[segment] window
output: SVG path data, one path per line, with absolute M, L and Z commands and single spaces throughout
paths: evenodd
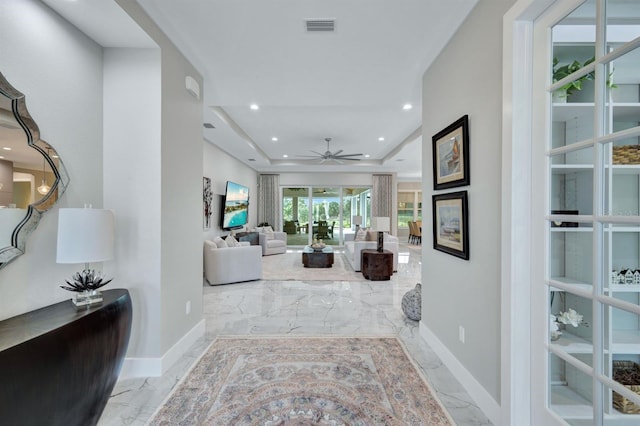
M 410 191 L 403 191 L 399 190 L 397 198 L 397 216 L 398 220 L 397 225 L 398 229 L 408 229 L 408 221 L 422 221 L 422 192 L 418 190 Z

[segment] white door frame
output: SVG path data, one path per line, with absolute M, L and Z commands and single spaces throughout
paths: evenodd
M 501 425 L 525 425 L 537 424 L 541 417 L 548 418 L 546 406 L 540 406 L 540 394 L 546 395 L 546 389 L 540 389 L 539 382 L 533 378 L 545 372 L 532 370 L 532 352 L 541 349 L 533 347 L 531 342 L 543 342 L 536 337 L 531 301 L 535 294 L 531 279 L 534 268 L 532 257 L 534 218 L 531 213 L 536 193 L 532 176 L 533 121 L 532 114 L 535 99 L 539 94 L 533 94 L 532 85 L 534 72 L 533 65 L 534 48 L 533 39 L 534 22 L 547 8 L 556 3 L 580 3 L 580 0 L 518 0 L 503 18 L 503 59 L 502 170 L 501 283 Z M 552 416 L 546 424 L 562 424 L 561 420 Z

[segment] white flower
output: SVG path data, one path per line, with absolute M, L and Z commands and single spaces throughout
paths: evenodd
M 559 327 L 557 321 L 556 316 L 552 314 L 550 314 L 550 324 L 549 322 L 550 330 L 548 331 L 553 332 L 559 332 Z
M 578 327 L 582 321 L 584 315 L 578 314 L 574 309 L 570 309 L 565 312 L 561 312 L 557 320 L 566 325 L 571 325 L 574 327 Z

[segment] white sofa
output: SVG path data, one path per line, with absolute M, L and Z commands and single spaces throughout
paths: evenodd
M 247 242 L 240 242 L 238 246 L 229 247 L 225 244 L 220 244 L 221 238 L 218 237 L 212 241 L 207 239 L 204 243 L 204 269 L 205 277 L 210 285 L 217 285 L 262 279 L 262 247 L 255 245 L 251 245 Z
M 277 254 L 281 254 L 286 252 L 287 244 L 287 236 L 286 232 L 276 232 L 271 229 L 271 227 L 258 227 L 253 230 L 259 233 L 259 243 L 262 248 L 262 256 Z
M 365 241 L 358 241 L 352 240 L 344 242 L 344 254 L 348 261 L 355 271 L 361 271 L 361 251 L 365 249 L 377 249 L 377 231 L 373 231 L 369 230 Z M 399 242 L 398 237 L 384 233 L 383 249 L 393 252 L 393 270 L 398 271 L 398 264 Z

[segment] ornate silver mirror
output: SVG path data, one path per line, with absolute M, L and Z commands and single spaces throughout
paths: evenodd
M 39 129 L 27 110 L 24 95 L 14 88 L 0 72 L 0 269 L 24 252 L 28 235 L 36 228 L 42 213 L 51 208 L 63 193 L 69 181 L 66 171 L 54 148 L 46 142 L 40 139 Z

